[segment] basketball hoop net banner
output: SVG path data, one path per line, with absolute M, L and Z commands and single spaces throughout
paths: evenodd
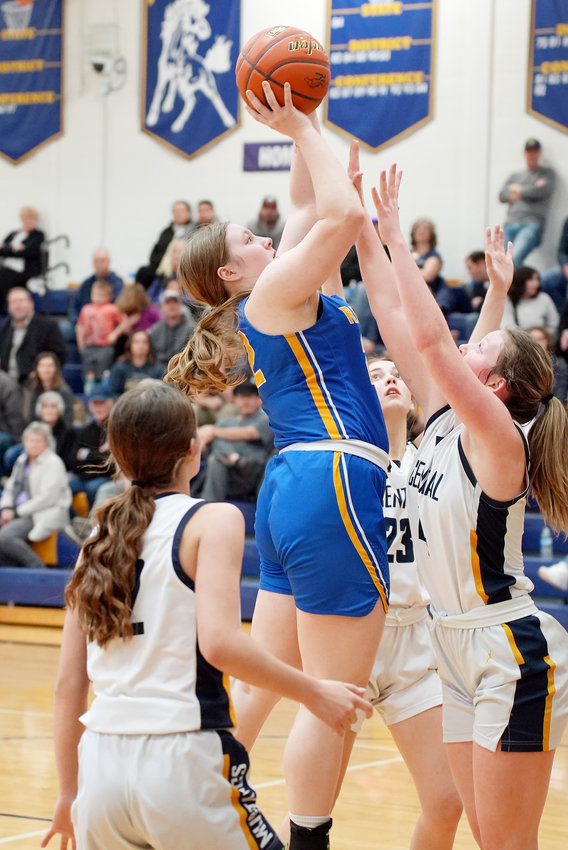
M 564 132 L 568 132 L 568 5 L 566 0 L 532 0 L 527 95 L 527 112 L 532 115 Z
M 238 128 L 238 95 L 234 70 L 239 51 L 240 25 L 240 3 L 233 0 L 216 0 L 208 3 L 203 0 L 144 0 L 143 18 L 141 123 L 143 131 L 183 156 L 192 158 Z
M 0 155 L 16 165 L 46 143 L 62 134 L 62 60 L 63 0 L 0 0 Z
M 432 119 L 433 115 L 435 25 L 437 0 L 426 2 L 363 2 L 355 0 L 328 0 L 328 40 L 332 79 L 325 106 L 325 123 L 349 137 L 356 138 L 367 148 L 378 151 L 416 130 Z

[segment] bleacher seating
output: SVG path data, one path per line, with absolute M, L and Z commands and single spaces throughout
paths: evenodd
M 42 569 L 0 566 L 0 605 L 14 605 L 48 607 L 64 607 L 64 588 L 70 576 L 80 548 L 61 532 L 57 536 L 57 566 L 52 566 Z M 245 544 L 242 568 L 241 599 L 241 612 L 243 620 L 251 620 L 258 588 L 259 566 L 259 558 L 253 536 L 254 526 L 255 503 L 238 501 L 234 503 L 244 513 L 247 537 Z
M 58 566 L 35 570 L 27 568 L 0 567 L 0 604 L 7 604 L 60 607 L 64 604 L 64 588 L 80 549 L 62 533 L 57 534 L 58 554 L 57 559 Z M 544 521 L 540 513 L 527 513 L 525 517 L 525 532 L 523 540 L 526 573 L 534 585 L 533 595 L 540 609 L 551 614 L 568 630 L 568 595 L 539 578 L 538 567 L 542 564 L 549 565 L 568 553 L 568 541 L 559 536 L 554 538 L 554 554 L 552 558 L 544 558 L 538 553 L 540 536 Z M 241 613 L 244 620 L 251 620 L 258 590 L 259 574 L 259 557 L 254 538 L 254 527 L 255 503 L 238 501 L 233 503 L 242 511 L 245 518 L 246 536 L 242 566 L 241 593 Z
M 534 590 L 532 594 L 539 609 L 555 617 L 568 631 L 568 592 L 564 592 L 544 581 L 538 575 L 538 568 L 542 565 L 549 566 L 564 557 L 568 551 L 568 541 L 562 535 L 553 537 L 553 555 L 550 559 L 539 555 L 540 536 L 544 523 L 542 515 L 538 512 L 527 512 L 525 516 L 523 543 L 524 562 L 526 574 L 534 584 Z

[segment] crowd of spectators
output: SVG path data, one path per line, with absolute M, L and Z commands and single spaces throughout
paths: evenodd
M 73 498 L 83 492 L 90 511 L 102 497 L 129 485 L 115 479 L 110 465 L 105 425 L 116 398 L 144 379 L 162 379 L 171 357 L 182 348 L 198 321 L 201 307 L 182 294 L 176 277 L 185 240 L 217 219 L 216 207 L 209 199 L 198 202 L 195 219 L 190 204 L 183 200 L 172 203 L 172 219 L 162 230 L 133 279 L 125 280 L 113 269 L 109 251 L 103 246 L 92 251 L 92 272 L 68 292 L 67 316 L 42 314 L 26 283 L 40 273 L 43 233 L 38 227 L 38 213 L 33 207 L 22 207 L 19 227 L 9 232 L 0 246 L 0 473 L 3 489 L 0 505 L 0 563 L 38 564 L 38 556 L 29 544 L 48 527 L 37 521 L 34 504 L 58 519 L 52 530 L 70 529 L 69 520 L 75 516 Z M 541 239 L 555 180 L 554 170 L 540 165 L 541 145 L 535 138 L 527 140 L 524 151 L 526 169 L 511 173 L 498 196 L 509 207 L 504 230 L 515 243 L 515 274 L 502 324 L 523 326 L 550 352 L 556 372 L 555 395 L 568 402 L 568 216 L 564 223 L 558 247 L 558 266 L 538 270 L 524 260 Z M 206 393 L 194 398 L 203 450 L 201 470 L 192 491 L 210 499 L 255 499 L 267 461 L 273 451 L 272 435 L 253 381 L 247 380 L 233 391 Z M 455 336 L 468 336 L 477 319 L 489 282 L 483 249 L 473 250 L 464 258 L 464 280 L 446 280 L 434 222 L 422 216 L 413 222 L 408 236 L 413 256 L 450 326 L 461 316 Z M 341 266 L 345 297 L 359 316 L 366 352 L 384 350 L 362 281 L 354 246 Z M 284 225 L 275 196 L 263 196 L 256 216 L 246 224 L 253 233 L 271 237 L 277 249 Z M 51 498 L 37 497 L 39 470 L 48 468 L 56 483 L 63 468 L 66 487 L 54 487 Z M 81 370 L 82 385 L 73 389 L 65 379 L 65 362 Z M 80 540 L 91 527 L 90 519 L 76 516 L 73 522 L 83 523 Z

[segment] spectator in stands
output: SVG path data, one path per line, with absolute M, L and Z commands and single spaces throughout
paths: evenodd
M 206 391 L 192 395 L 191 399 L 196 415 L 198 426 L 209 424 L 214 424 L 220 420 L 236 414 L 236 408 L 233 403 L 233 388 L 229 388 L 221 392 L 214 390 Z
M 502 327 L 516 326 L 525 329 L 535 326 L 544 327 L 555 339 L 559 323 L 559 314 L 550 296 L 541 291 L 539 274 L 534 268 L 527 266 L 520 266 L 515 268 L 513 279 L 507 299 L 502 323 Z
M 81 546 L 90 535 L 96 522 L 96 513 L 99 506 L 103 501 L 129 489 L 132 483 L 126 478 L 122 472 L 119 471 L 106 483 L 101 484 L 97 491 L 96 497 L 90 510 L 88 517 L 78 516 L 73 517 L 68 525 L 64 528 L 64 532 L 71 540 Z
M 542 290 L 551 296 L 559 313 L 563 310 L 566 301 L 568 288 L 568 216 L 564 222 L 557 255 L 558 261 L 558 266 L 547 271 L 541 275 L 541 286 Z
M 186 240 L 182 239 L 173 239 L 168 252 L 169 257 L 168 262 L 168 275 L 157 275 L 152 283 L 147 290 L 148 297 L 155 303 L 159 303 L 161 294 L 168 288 L 174 288 L 174 283 L 177 284 L 177 276 L 180 260 L 182 255 Z M 180 291 L 178 285 L 176 290 Z
M 534 138 L 529 138 L 525 144 L 524 153 L 526 169 L 510 174 L 498 195 L 500 201 L 509 205 L 507 217 L 503 227 L 505 235 L 505 245 L 509 240 L 513 243 L 515 267 L 522 266 L 527 256 L 540 245 L 548 211 L 549 202 L 554 189 L 556 176 L 554 170 L 540 165 L 540 160 L 542 151 L 540 142 Z
M 201 200 L 198 204 L 198 218 L 196 226 L 198 229 L 205 227 L 218 220 L 213 203 L 209 200 Z
M 556 355 L 566 363 L 568 369 L 568 298 L 565 302 L 559 321 L 559 326 L 556 340 L 555 351 Z
M 484 300 L 489 286 L 489 278 L 486 265 L 485 252 L 482 250 L 474 250 L 466 258 L 465 262 L 470 278 L 465 288 L 471 302 L 471 310 L 476 313 L 480 312 Z
M 74 462 L 77 433 L 73 426 L 68 426 L 64 419 L 65 407 L 63 399 L 57 391 L 48 391 L 41 394 L 37 400 L 35 407 L 35 420 L 44 422 L 50 427 L 55 443 L 55 451 L 63 461 L 67 469 L 71 471 Z
M 413 223 L 410 236 L 412 255 L 442 312 L 447 316 L 451 313 L 471 313 L 471 301 L 463 287 L 457 286 L 449 287 L 441 275 L 442 257 L 436 249 L 437 243 L 437 234 L 433 222 L 426 218 L 420 218 Z
M 18 443 L 21 437 L 23 426 L 21 391 L 16 382 L 5 372 L 0 369 L 0 475 L 6 474 L 6 470 L 3 466 L 3 460 L 5 453 L 9 448 Z
M 74 454 L 71 460 L 71 471 L 70 484 L 72 493 L 85 492 L 90 506 L 94 503 L 99 486 L 111 480 L 112 472 L 106 430 L 107 420 L 114 403 L 114 397 L 110 389 L 102 381 L 94 386 L 88 400 L 88 409 L 93 419 L 78 430 Z
M 255 500 L 264 472 L 266 464 L 273 450 L 273 435 L 268 424 L 268 417 L 262 409 L 257 387 L 253 380 L 247 380 L 233 389 L 233 402 L 237 409 L 237 415 L 220 421 L 215 424 L 201 426 L 198 430 L 203 449 L 208 448 L 203 471 L 192 485 L 192 493 L 196 487 L 203 499 L 214 501 L 229 499 Z
M 160 234 L 151 252 L 148 264 L 139 268 L 136 274 L 136 281 L 140 283 L 146 288 L 150 286 L 156 277 L 161 262 L 174 239 L 185 239 L 196 228 L 192 221 L 192 213 L 190 205 L 185 201 L 176 201 L 172 206 L 172 221 Z
M 157 364 L 165 371 L 170 358 L 185 346 L 195 327 L 195 320 L 184 306 L 181 295 L 173 289 L 165 289 L 160 298 L 162 319 L 151 327 L 149 333 Z
M 566 404 L 568 400 L 568 364 L 563 358 L 558 356 L 555 352 L 555 345 L 553 336 L 544 327 L 533 327 L 526 330 L 530 336 L 540 344 L 549 355 L 553 363 L 554 375 L 553 395 L 560 399 L 563 404 Z
M 248 222 L 246 226 L 252 233 L 258 236 L 270 237 L 274 248 L 278 249 L 285 222 L 281 220 L 276 197 L 268 195 L 263 198 L 257 218 Z
M 107 281 L 112 286 L 112 294 L 111 301 L 115 301 L 123 287 L 123 281 L 111 268 L 111 259 L 108 250 L 103 246 L 94 251 L 92 259 L 94 273 L 85 279 L 81 284 L 79 288 L 70 298 L 68 310 L 69 319 L 73 328 L 73 334 L 75 325 L 82 308 L 91 301 L 91 290 L 95 281 Z M 74 339 L 74 335 L 69 338 Z
M 53 451 L 53 439 L 49 426 L 41 422 L 31 422 L 23 432 L 24 451 L 17 459 L 0 499 L 0 565 L 44 567 L 43 563 L 27 541 L 39 541 L 64 528 L 68 521 L 72 497 L 63 460 Z
M 49 425 L 55 441 L 54 450 L 64 461 L 66 468 L 71 469 L 74 447 L 76 439 L 76 432 L 73 426 L 67 425 L 64 419 L 65 403 L 60 393 L 54 390 L 42 392 L 34 402 L 33 411 L 30 422 L 42 421 Z M 4 457 L 4 470 L 6 474 L 10 474 L 16 460 L 24 450 L 23 442 L 17 442 L 6 450 Z
M 77 320 L 76 329 L 77 346 L 82 360 L 84 377 L 90 372 L 94 373 L 95 381 L 100 381 L 105 371 L 109 370 L 115 358 L 115 344 L 120 335 L 124 319 L 116 305 L 112 303 L 112 285 L 104 280 L 96 280 L 91 287 L 91 302 L 86 304 L 82 307 Z
M 24 287 L 30 278 L 41 275 L 42 270 L 41 247 L 45 237 L 43 232 L 37 228 L 38 218 L 37 209 L 25 205 L 20 211 L 21 226 L 8 234 L 0 245 L 0 313 L 6 313 L 7 292 L 14 287 Z
M 159 307 L 151 301 L 145 288 L 139 282 L 125 287 L 117 300 L 116 305 L 121 314 L 121 324 L 116 328 L 117 337 L 115 347 L 115 356 L 119 356 L 123 353 L 127 338 L 134 330 L 148 330 L 162 318 Z
M 40 352 L 54 352 L 61 364 L 65 363 L 66 352 L 65 342 L 57 321 L 51 317 L 36 315 L 33 298 L 25 288 L 17 287 L 8 292 L 8 315 L 0 326 L 0 367 L 7 372 L 21 385 L 30 377 L 33 371 L 36 358 Z
M 113 395 L 117 396 L 130 389 L 145 378 L 161 378 L 163 374 L 163 369 L 155 360 L 150 333 L 142 330 L 131 333 L 126 342 L 124 353 L 113 365 L 110 371 L 110 388 Z
M 538 577 L 560 590 L 564 593 L 568 592 L 568 561 L 562 560 L 549 566 L 543 565 L 538 568 Z
M 37 356 L 34 363 L 33 372 L 29 382 L 29 390 L 26 394 L 24 411 L 25 421 L 29 422 L 33 419 L 38 398 L 47 391 L 56 391 L 60 396 L 64 404 L 63 420 L 68 427 L 72 427 L 74 416 L 74 407 L 75 397 L 71 389 L 64 379 L 58 357 L 51 351 L 42 351 Z

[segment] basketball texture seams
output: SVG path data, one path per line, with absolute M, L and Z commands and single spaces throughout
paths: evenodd
M 255 34 L 244 46 L 238 59 L 236 67 L 236 80 L 239 91 L 246 103 L 246 90 L 250 88 L 261 101 L 265 102 L 262 84 L 264 80 L 268 81 L 279 103 L 283 104 L 283 91 L 285 81 L 290 83 L 294 105 L 303 112 L 308 113 L 314 110 L 326 95 L 330 81 L 330 70 L 328 57 L 321 44 L 308 33 L 298 28 L 279 26 Z

